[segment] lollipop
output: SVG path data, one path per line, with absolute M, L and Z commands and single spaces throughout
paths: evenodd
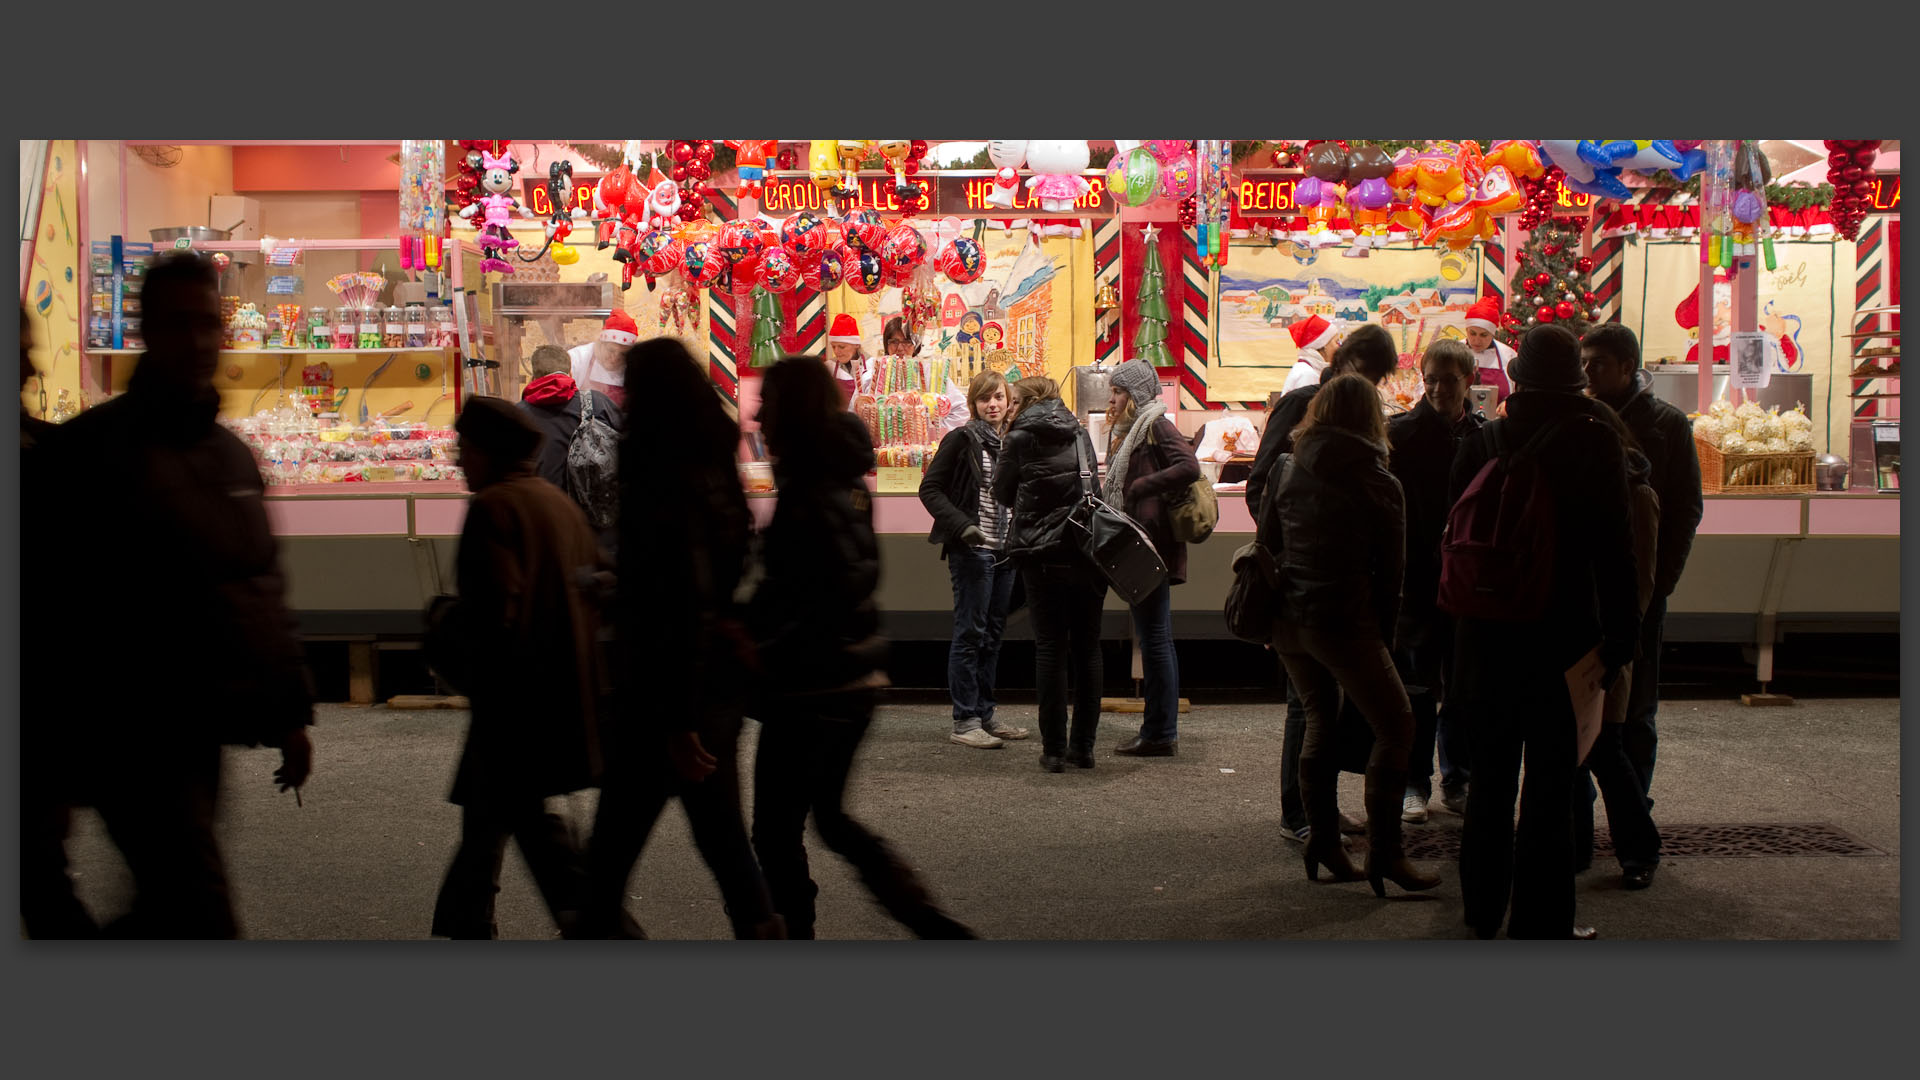
M 978 279 L 984 271 L 984 262 L 979 244 L 969 237 L 957 237 L 941 250 L 935 261 L 936 268 L 956 284 L 968 284 Z
M 845 283 L 856 292 L 865 295 L 877 292 L 885 283 L 884 265 L 879 256 L 867 251 L 860 251 L 844 263 Z
M 784 248 L 776 248 L 766 251 L 760 258 L 760 282 L 768 291 L 778 294 L 787 293 L 800 284 L 803 276 L 799 267 L 795 265 L 793 258 Z
M 806 288 L 818 292 L 823 292 L 837 287 L 844 278 L 846 261 L 843 248 L 839 251 L 830 250 L 823 253 L 820 258 L 802 267 L 802 279 Z
M 886 240 L 887 232 L 885 225 L 877 212 L 863 209 L 848 213 L 843 222 L 847 245 L 856 251 L 866 251 L 878 255 Z
M 826 250 L 828 237 L 821 218 L 811 210 L 802 210 L 790 216 L 781 226 L 780 233 L 784 247 L 795 256 L 804 259 Z
M 910 271 L 924 261 L 927 251 L 926 239 L 912 225 L 901 223 L 888 232 L 882 247 L 882 257 L 887 266 L 897 272 Z

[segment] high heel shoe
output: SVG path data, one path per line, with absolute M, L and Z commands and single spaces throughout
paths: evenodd
M 1377 860 L 1370 851 L 1366 861 L 1366 877 L 1377 897 L 1384 899 L 1386 895 L 1384 880 L 1390 880 L 1408 892 L 1433 889 L 1441 883 L 1439 875 L 1425 875 L 1416 870 L 1403 854 L 1397 854 L 1390 858 Z
M 1317 882 L 1319 869 L 1323 866 L 1330 871 L 1332 882 L 1348 882 L 1362 880 L 1363 874 L 1351 864 L 1342 846 L 1335 846 L 1329 849 L 1309 843 L 1302 854 L 1308 879 Z

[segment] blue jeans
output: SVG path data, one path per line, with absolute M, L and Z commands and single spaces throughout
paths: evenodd
M 1177 738 L 1179 671 L 1174 645 L 1170 600 L 1171 583 L 1165 582 L 1131 609 L 1136 636 L 1142 657 L 1144 680 L 1145 709 L 1139 735 L 1143 740 L 1164 741 Z
M 1282 664 L 1280 677 L 1285 688 L 1286 710 L 1283 733 L 1281 792 L 1282 822 L 1285 827 L 1297 832 L 1308 824 L 1302 795 L 1299 789 L 1299 764 L 1304 745 L 1307 723 L 1304 703 Z
M 949 683 L 955 734 L 963 734 L 992 719 L 996 705 L 994 690 L 998 663 L 1016 572 L 1012 563 L 989 549 L 955 548 L 949 550 L 948 563 L 952 581 L 954 627 L 949 653 Z
M 1657 597 L 1650 602 L 1641 627 L 1640 656 L 1634 663 L 1625 722 L 1620 737 L 1625 755 L 1651 807 L 1650 789 L 1657 751 L 1656 715 L 1659 702 L 1659 664 L 1667 605 L 1666 597 Z

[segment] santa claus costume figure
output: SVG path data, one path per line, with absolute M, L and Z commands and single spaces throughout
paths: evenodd
M 1283 395 L 1305 386 L 1317 385 L 1328 363 L 1324 352 L 1331 349 L 1340 336 L 1341 324 L 1333 323 L 1318 315 L 1310 315 L 1305 319 L 1292 325 L 1288 330 L 1300 352 L 1283 386 Z
M 1724 269 L 1716 267 L 1713 274 L 1713 339 L 1712 364 L 1723 365 L 1730 363 L 1731 319 L 1732 298 L 1730 282 Z M 1689 364 L 1698 363 L 1698 332 L 1701 324 L 1699 290 L 1697 285 L 1675 310 L 1676 322 L 1695 339 L 1684 361 Z M 1788 334 L 1781 334 L 1777 340 L 1783 362 L 1779 369 L 1791 370 L 1800 355 Z
M 1465 333 L 1468 345 L 1475 357 L 1479 385 L 1495 387 L 1495 405 L 1510 395 L 1512 386 L 1506 369 L 1517 355 L 1512 348 L 1496 340 L 1494 336 L 1501 317 L 1501 308 L 1498 300 L 1490 296 L 1483 296 L 1468 308 L 1465 320 Z
M 624 384 L 626 351 L 638 341 L 637 324 L 625 311 L 616 310 L 609 315 L 597 340 L 573 347 L 568 351 L 572 362 L 572 376 L 576 385 L 604 394 L 622 411 L 626 406 Z

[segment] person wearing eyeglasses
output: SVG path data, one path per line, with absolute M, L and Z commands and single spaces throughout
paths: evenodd
M 936 440 L 947 433 L 964 427 L 971 419 L 965 390 L 948 378 L 941 392 L 951 405 L 947 416 L 936 421 L 930 428 Z M 904 318 L 899 315 L 886 320 L 883 329 L 883 347 L 887 357 L 912 358 L 919 355 L 920 346 Z M 873 365 L 870 365 L 861 393 L 870 394 L 876 393 L 871 385 Z
M 1443 806 L 1453 813 L 1464 815 L 1468 783 L 1465 729 L 1456 707 L 1443 709 L 1447 668 L 1452 649 L 1452 620 L 1437 608 L 1442 536 L 1451 507 L 1447 497 L 1449 472 L 1459 445 L 1487 421 L 1469 405 L 1469 387 L 1475 384 L 1478 370 L 1473 350 L 1460 340 L 1442 339 L 1431 343 L 1422 355 L 1421 368 L 1425 391 L 1413 408 L 1389 420 L 1390 470 L 1403 487 L 1406 510 L 1406 568 L 1395 658 L 1412 699 L 1416 728 L 1401 819 L 1415 824 L 1427 821 L 1437 738 Z

